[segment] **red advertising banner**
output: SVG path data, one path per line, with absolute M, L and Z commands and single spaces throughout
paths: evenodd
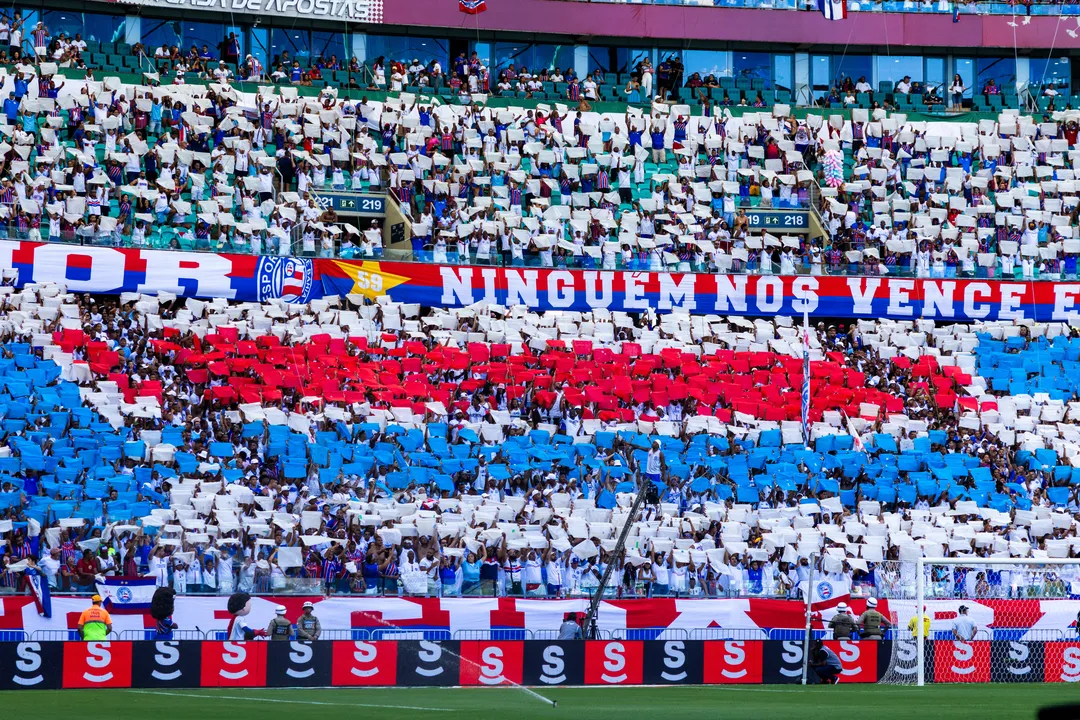
M 468 686 L 480 685 L 489 686 L 512 684 L 520 685 L 523 681 L 523 663 L 524 641 L 465 641 L 460 644 L 460 684 Z
M 397 643 L 393 641 L 334 641 L 332 648 L 332 685 L 337 686 L 378 686 L 395 685 L 397 681 Z
M 1045 650 L 1044 669 L 1046 682 L 1066 682 L 1071 683 L 1080 682 L 1080 641 L 1044 643 Z
M 62 687 L 67 688 L 124 688 L 131 687 L 132 675 L 132 643 L 120 641 L 70 642 L 64 644 Z
M 841 682 L 850 683 L 872 683 L 877 681 L 878 660 L 878 643 L 870 641 L 832 640 L 824 643 L 826 647 L 834 651 L 840 659 L 843 668 L 840 678 Z
M 210 641 L 0 642 L 0 690 L 25 689 L 278 687 L 429 687 L 521 685 L 541 687 L 575 685 L 708 684 L 798 684 L 801 680 L 803 642 L 799 640 L 495 641 L 407 641 L 228 642 Z M 926 681 L 935 683 L 1038 682 L 1080 682 L 1080 640 L 1045 641 L 1001 640 L 968 642 L 939 640 L 927 642 Z M 871 683 L 898 671 L 914 680 L 914 662 L 890 642 L 830 640 L 825 645 L 837 653 L 842 665 L 841 683 Z
M 723 640 L 725 641 L 708 641 L 704 642 L 703 683 L 708 684 L 760 684 L 762 680 L 762 641 Z
M 941 640 L 934 643 L 934 672 L 933 681 L 940 683 L 972 683 L 989 682 L 991 675 L 991 643 L 987 641 L 972 641 L 972 642 Z
M 201 674 L 201 687 L 266 687 L 266 667 L 267 641 L 225 642 L 207 641 L 202 643 Z
M 585 655 L 585 684 L 590 685 L 600 684 L 615 685 L 627 685 L 642 684 L 642 674 L 643 649 L 641 641 L 593 641 L 586 644 Z

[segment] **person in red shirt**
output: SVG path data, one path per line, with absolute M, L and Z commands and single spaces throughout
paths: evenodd
M 1064 136 L 1070 147 L 1076 147 L 1078 136 L 1080 133 L 1080 125 L 1074 120 L 1067 123 L 1064 129 Z
M 76 574 L 74 581 L 78 590 L 87 590 L 92 588 L 95 583 L 95 577 L 98 572 L 98 564 L 91 550 L 88 549 L 83 551 L 82 558 L 76 563 Z

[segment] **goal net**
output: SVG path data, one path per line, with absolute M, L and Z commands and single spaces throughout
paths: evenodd
M 1077 622 L 1080 605 L 1080 559 L 945 558 L 883 563 L 877 568 L 877 589 L 894 629 L 886 636 L 890 645 L 881 647 L 878 660 L 889 662 L 881 676 L 881 683 L 898 684 L 1008 682 L 1080 682 L 1080 637 Z

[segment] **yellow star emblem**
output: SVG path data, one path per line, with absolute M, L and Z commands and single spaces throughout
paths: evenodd
M 353 280 L 353 286 L 349 293 L 374 298 L 385 294 L 392 288 L 409 281 L 408 277 L 401 276 L 384 271 L 378 261 L 364 261 L 359 263 L 338 261 L 337 265 L 345 274 Z

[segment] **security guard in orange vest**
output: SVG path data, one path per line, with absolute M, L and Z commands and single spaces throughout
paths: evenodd
M 78 629 L 83 641 L 98 641 L 105 640 L 112 629 L 111 615 L 101 606 L 102 600 L 101 595 L 93 595 L 92 600 L 92 606 L 82 612 L 78 622 Z

